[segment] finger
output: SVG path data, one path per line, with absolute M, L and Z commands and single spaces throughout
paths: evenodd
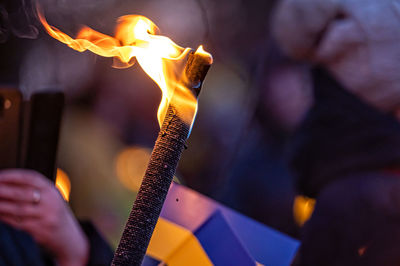
M 7 184 L 0 184 L 0 199 L 19 202 L 33 203 L 35 198 L 35 194 L 37 190 L 33 188 L 24 186 L 18 186 Z
M 23 230 L 29 233 L 33 233 L 36 232 L 39 224 L 37 220 L 31 219 L 30 218 L 26 219 L 25 219 L 18 217 L 7 215 L 0 215 L 0 220 L 5 223 L 17 229 L 22 230 Z
M 9 215 L 19 217 L 23 219 L 28 218 L 33 218 L 40 217 L 39 211 L 36 205 L 32 204 L 17 203 L 13 202 L 5 201 L 0 201 L 0 215 Z
M 0 171 L 0 183 L 10 183 L 18 185 L 30 186 L 38 188 L 41 188 L 47 185 L 48 181 L 44 176 L 37 172 L 32 170 L 20 169 L 6 169 L 8 170 L 4 170 Z
M 21 229 L 21 225 L 20 222 L 21 218 L 18 218 L 10 215 L 6 215 L 0 214 L 0 220 L 5 223 L 17 229 Z

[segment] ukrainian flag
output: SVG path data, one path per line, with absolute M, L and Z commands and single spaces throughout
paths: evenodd
M 259 223 L 224 206 L 192 190 L 177 184 L 173 184 L 170 189 L 147 252 L 143 265 L 147 266 L 165 264 L 173 266 L 190 265 L 254 265 L 285 266 L 289 265 L 299 245 L 299 242 L 277 231 Z

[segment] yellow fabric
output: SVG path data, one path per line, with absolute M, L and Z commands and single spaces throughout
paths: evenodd
M 192 233 L 192 232 L 180 226 L 160 217 L 157 224 L 150 242 L 147 252 L 148 255 L 171 266 L 190 265 L 213 265 L 206 253 L 197 239 Z

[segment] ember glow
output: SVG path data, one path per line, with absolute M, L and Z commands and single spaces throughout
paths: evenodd
M 187 56 L 192 49 L 181 47 L 165 36 L 157 35 L 159 31 L 157 26 L 150 20 L 144 16 L 136 15 L 127 15 L 119 18 L 115 29 L 115 36 L 113 37 L 103 34 L 85 26 L 81 29 L 75 38 L 73 38 L 54 27 L 48 24 L 43 14 L 38 7 L 38 14 L 41 22 L 49 35 L 67 45 L 71 48 L 80 52 L 88 50 L 98 55 L 106 57 L 113 57 L 115 60 L 114 67 L 123 68 L 133 65 L 136 60 L 148 76 L 152 78 L 160 88 L 162 92 L 162 98 L 157 115 L 160 127 L 164 119 L 168 107 L 173 98 L 174 105 L 178 106 L 181 111 L 181 118 L 190 125 L 192 125 L 197 109 L 197 100 L 194 94 L 186 88 L 185 83 L 184 68 L 187 60 Z M 208 53 L 200 46 L 196 52 L 207 58 L 212 64 L 212 56 Z

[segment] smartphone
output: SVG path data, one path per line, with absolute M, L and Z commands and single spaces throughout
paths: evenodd
M 20 155 L 20 138 L 21 116 L 21 110 L 22 96 L 20 92 L 16 89 L 4 88 L 0 88 L 0 169 L 11 168 L 15 168 L 19 167 Z
M 64 94 L 61 92 L 51 92 L 42 92 L 34 94 L 26 105 L 25 108 L 24 121 L 26 119 L 24 131 L 24 157 L 23 168 L 33 169 L 41 173 L 53 181 L 55 180 L 56 167 L 55 169 L 58 142 L 64 103 Z

